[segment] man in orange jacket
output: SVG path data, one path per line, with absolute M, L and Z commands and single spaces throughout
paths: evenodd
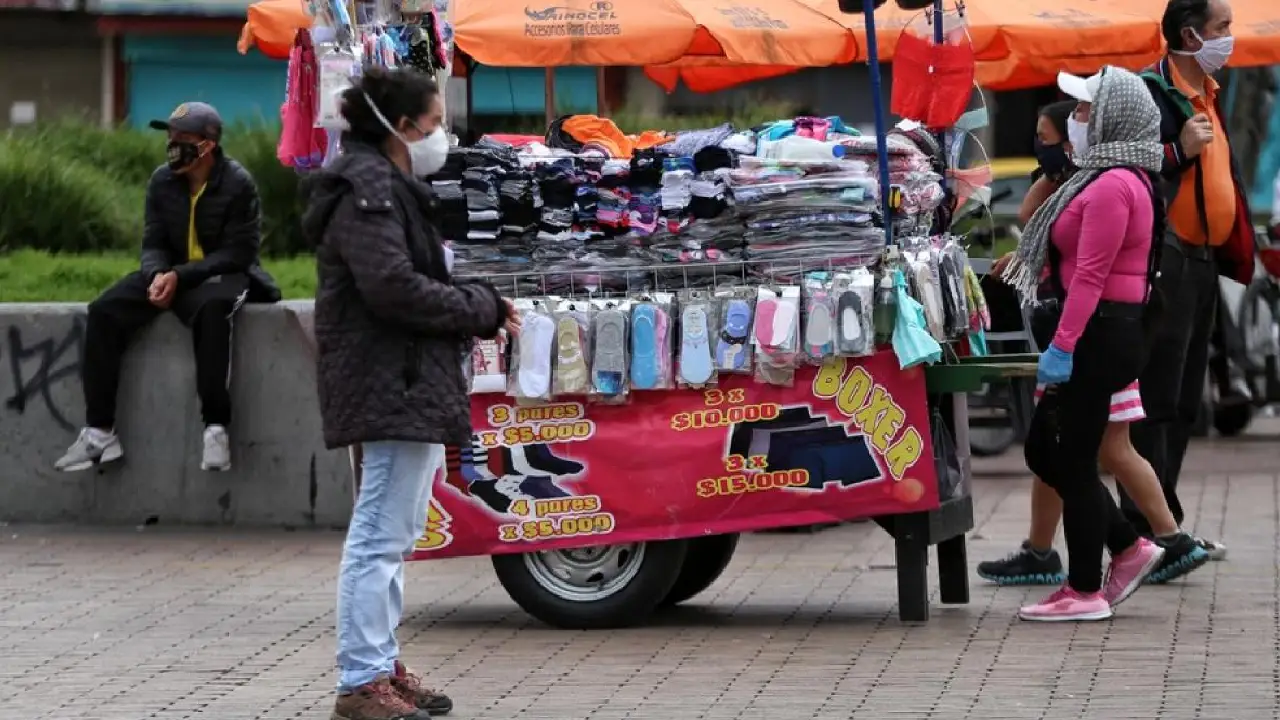
M 1141 74 L 1162 112 L 1161 137 L 1165 150 L 1164 175 L 1168 202 L 1169 231 L 1164 239 L 1158 289 L 1164 304 L 1163 319 L 1139 386 L 1147 418 L 1131 426 L 1134 445 L 1152 465 L 1161 480 L 1169 507 L 1180 525 L 1184 518 L 1176 489 L 1194 423 L 1201 406 L 1219 294 L 1218 275 L 1246 283 L 1252 279 L 1255 244 L 1249 210 L 1226 132 L 1226 117 L 1221 108 L 1218 84 L 1211 75 L 1224 67 L 1233 49 L 1232 12 L 1228 0 L 1169 0 L 1161 23 L 1168 50 L 1165 57 Z M 1150 535 L 1150 525 L 1121 489 L 1122 508 L 1134 527 Z M 1197 539 L 1213 559 L 1225 558 L 1226 548 L 1217 541 Z

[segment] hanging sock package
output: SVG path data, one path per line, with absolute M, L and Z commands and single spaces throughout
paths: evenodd
M 947 341 L 946 321 L 942 288 L 939 279 L 937 250 L 927 238 L 907 238 L 903 243 L 908 274 L 908 284 L 923 307 L 927 330 L 937 342 Z
M 471 394 L 503 393 L 507 387 L 507 355 L 508 337 L 505 330 L 500 330 L 494 338 L 475 340 L 470 356 L 469 371 Z
M 595 310 L 592 316 L 591 387 L 591 397 L 597 401 L 608 404 L 626 403 L 629 389 L 627 366 L 628 359 L 627 346 L 629 318 L 629 301 L 594 301 Z
M 948 338 L 961 338 L 969 331 L 970 319 L 970 310 L 966 290 L 966 270 L 969 266 L 967 253 L 954 236 L 943 236 L 938 255 L 938 267 L 943 303 L 946 334 Z
M 745 374 L 751 372 L 754 346 L 751 340 L 751 331 L 754 314 L 755 291 L 751 288 L 726 286 L 715 290 L 718 322 L 718 330 L 713 338 L 714 344 L 715 368 L 720 372 Z
M 687 290 L 680 293 L 679 300 L 680 315 L 679 336 L 676 348 L 677 354 L 676 374 L 678 386 L 682 388 L 705 388 L 714 386 L 717 380 L 716 369 L 711 345 L 714 314 L 710 296 L 703 291 Z
M 555 326 L 555 364 L 552 376 L 552 397 L 587 394 L 591 389 L 590 366 L 590 304 L 585 301 L 563 301 L 554 316 Z
M 754 376 L 757 381 L 773 385 L 787 387 L 793 386 L 799 347 L 801 291 L 800 286 L 784 286 L 776 288 L 762 287 L 758 290 L 752 340 L 758 353 Z
M 332 138 L 340 131 L 346 129 L 346 122 L 340 113 L 341 94 L 352 85 L 352 77 L 358 73 L 359 66 L 356 56 L 350 52 L 331 45 L 316 43 L 315 48 L 317 68 L 316 110 L 315 127 L 328 130 Z
M 836 354 L 841 356 L 866 357 L 875 354 L 874 307 L 875 277 L 867 268 L 857 268 L 849 273 L 838 273 L 833 283 L 833 294 L 836 304 L 835 336 L 836 342 Z
M 835 355 L 836 349 L 838 306 L 832 283 L 828 280 L 827 273 L 813 273 L 805 278 L 802 286 L 803 322 L 802 360 L 811 365 L 821 365 L 826 359 Z
M 630 321 L 631 361 L 631 386 L 633 390 L 671 389 L 674 385 L 672 368 L 673 298 L 670 293 L 656 293 L 633 306 Z
M 513 345 L 512 357 L 508 379 L 507 394 L 514 398 L 535 401 L 550 401 L 552 393 L 553 354 L 555 350 L 556 322 L 547 300 L 516 300 L 515 304 L 521 315 L 521 331 Z

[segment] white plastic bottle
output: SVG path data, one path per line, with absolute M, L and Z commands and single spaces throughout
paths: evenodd
M 759 156 L 763 158 L 781 161 L 806 162 L 829 162 L 843 159 L 846 150 L 844 146 L 809 138 L 797 136 L 790 136 L 774 141 L 760 141 Z

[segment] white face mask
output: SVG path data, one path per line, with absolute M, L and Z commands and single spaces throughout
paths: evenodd
M 407 142 L 400 138 L 405 143 L 410 155 L 412 174 L 420 178 L 434 174 L 445 164 L 450 145 L 448 137 L 442 128 L 438 127 L 435 131 L 415 142 Z
M 1171 51 L 1175 54 L 1193 57 L 1204 72 L 1208 74 L 1213 74 L 1225 67 L 1234 49 L 1234 36 L 1226 36 L 1205 40 L 1193 30 L 1193 35 L 1203 44 L 1199 50 L 1193 52 L 1183 51 Z
M 1067 118 L 1067 128 L 1068 140 L 1071 144 L 1074 158 L 1078 161 L 1084 157 L 1088 149 L 1088 123 L 1079 121 L 1072 116 Z
M 441 126 L 418 141 L 409 141 L 393 127 L 366 93 L 364 97 L 370 108 L 381 123 L 398 139 L 404 144 L 410 155 L 410 167 L 412 175 L 419 178 L 434 174 L 445 164 L 450 144 L 449 139 Z

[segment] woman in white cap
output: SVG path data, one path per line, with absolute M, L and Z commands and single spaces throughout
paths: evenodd
M 1163 152 L 1159 142 L 1159 112 L 1140 78 L 1124 69 L 1109 67 L 1090 79 L 1062 76 L 1060 86 L 1080 102 L 1067 126 L 1077 169 L 1031 217 L 1019 247 L 1003 274 L 1028 303 L 1043 297 L 1042 276 L 1060 298 L 1061 315 L 1051 343 L 1042 355 L 1037 379 L 1047 388 L 1036 409 L 1026 446 L 1027 465 L 1061 496 L 1070 567 L 1066 584 L 1044 601 L 1021 609 L 1020 618 L 1037 621 L 1103 620 L 1112 617 L 1112 608 L 1125 600 L 1161 562 L 1165 552 L 1160 545 L 1140 537 L 1122 515 L 1098 474 L 1098 456 L 1108 425 L 1113 395 L 1133 383 L 1148 359 L 1146 337 L 1157 319 L 1160 303 L 1150 293 L 1161 244 L 1151 240 L 1163 234 L 1164 213 L 1156 185 Z M 1113 558 L 1104 582 L 1102 566 L 1103 547 L 1109 549 Z
M 1149 582 L 1164 583 L 1190 573 L 1208 562 L 1209 555 L 1190 534 L 1182 531 L 1169 507 L 1154 468 L 1135 448 L 1130 437 L 1130 424 L 1145 417 L 1137 381 L 1112 395 L 1109 421 L 1098 457 L 1104 470 L 1112 475 L 1135 502 L 1152 529 L 1154 538 L 1166 551 L 1161 564 L 1148 578 Z M 1062 559 L 1053 546 L 1062 513 L 1062 501 L 1053 489 L 1036 477 L 1032 484 L 1029 532 L 1019 549 L 1002 558 L 981 562 L 976 569 L 980 577 L 1001 585 L 1061 585 L 1066 579 Z M 1074 148 L 1068 138 L 1071 127 L 1081 127 L 1072 117 L 1080 101 L 1078 96 L 1070 100 L 1054 103 L 1042 109 L 1036 125 L 1036 154 L 1039 164 L 1033 183 L 1018 213 L 1022 224 L 1077 170 L 1071 160 Z M 1055 287 L 1040 287 L 1049 293 L 1051 301 L 1036 308 L 1031 326 L 1038 345 L 1048 347 L 1056 330 L 1059 316 Z M 1067 94 L 1085 95 L 1087 80 L 1061 72 L 1058 79 Z M 999 274 L 1014 254 L 1010 253 L 997 261 L 992 271 Z M 1045 387 L 1039 386 L 1036 394 L 1038 399 Z

